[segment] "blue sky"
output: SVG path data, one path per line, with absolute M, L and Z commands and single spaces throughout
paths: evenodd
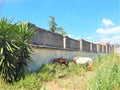
M 23 21 L 24 22 L 31 22 L 37 26 L 38 26 L 47 30 L 49 29 L 49 25 L 48 23 L 50 19 L 49 20 L 49 16 L 54 16 L 55 18 L 55 20 L 58 26 L 63 27 L 66 32 L 68 33 L 71 38 L 78 39 L 82 38 L 82 39 L 93 42 L 105 42 L 116 43 L 120 43 L 120 0 L 0 0 L 0 17 L 4 16 L 8 18 L 12 18 L 15 22 Z

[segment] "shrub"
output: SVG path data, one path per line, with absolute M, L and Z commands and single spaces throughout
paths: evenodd
M 32 27 L 29 28 L 27 25 L 27 24 L 22 23 L 18 24 L 13 24 L 12 21 L 7 19 L 8 18 L 3 17 L 2 19 L 1 17 L 0 24 L 0 75 L 5 82 L 10 83 L 14 83 L 12 82 L 17 81 L 21 79 L 21 77 L 24 77 L 25 73 L 25 67 L 26 67 L 29 60 L 30 60 L 30 56 L 31 50 L 30 45 L 28 44 L 34 33 L 34 31 Z

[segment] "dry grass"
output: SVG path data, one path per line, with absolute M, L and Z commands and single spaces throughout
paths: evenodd
M 95 76 L 95 73 L 92 71 L 88 71 L 86 72 L 81 76 L 76 75 L 72 75 L 68 77 L 65 77 L 60 79 L 56 79 L 51 82 L 47 82 L 43 85 L 42 89 L 44 86 L 45 90 L 84 90 L 88 89 L 86 88 L 89 83 L 89 80 L 90 78 Z

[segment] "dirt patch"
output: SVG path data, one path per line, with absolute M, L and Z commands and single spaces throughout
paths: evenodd
M 45 82 L 42 88 L 45 88 L 45 90 L 86 90 L 88 82 L 95 74 L 95 73 L 91 71 L 88 71 L 86 72 L 81 76 L 74 75 L 62 78 L 53 80 L 54 81 L 49 82 Z

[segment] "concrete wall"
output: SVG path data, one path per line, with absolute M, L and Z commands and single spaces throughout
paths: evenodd
M 63 48 L 63 36 L 58 34 L 53 33 L 40 28 L 37 28 L 36 31 L 37 31 L 35 36 L 34 37 L 32 41 L 31 39 L 31 43 L 37 45 L 50 46 L 54 47 Z
M 28 70 L 29 69 L 31 71 L 35 71 L 39 69 L 41 65 L 45 63 L 49 63 L 53 58 L 57 58 L 62 57 L 67 58 L 71 60 L 73 57 L 78 56 L 83 56 L 83 57 L 85 56 L 93 58 L 97 56 L 99 51 L 100 54 L 101 52 L 101 55 L 105 55 L 106 54 L 114 51 L 114 46 L 110 45 L 102 46 L 104 45 L 92 43 L 84 40 L 83 39 L 79 40 L 77 40 L 70 38 L 67 36 L 60 35 L 55 33 L 50 32 L 43 29 L 39 28 L 35 26 L 36 28 L 36 34 L 33 39 L 32 39 L 30 43 L 33 47 L 32 60 L 29 64 Z
M 105 53 L 106 53 L 106 48 L 103 44 L 102 48 L 102 52 Z
M 80 51 L 76 50 L 66 50 L 49 48 L 41 47 L 39 48 L 35 46 L 33 46 L 32 59 L 32 60 L 29 64 L 29 68 L 28 66 L 29 71 L 35 71 L 39 69 L 42 64 L 50 63 L 50 62 L 53 58 L 57 58 L 61 57 L 68 58 L 70 61 L 73 57 L 77 56 L 81 56 L 85 57 L 85 56 L 93 58 L 97 57 L 98 53 L 88 52 L 82 52 L 79 50 Z M 105 53 L 101 53 L 101 55 L 105 55 Z
M 114 49 L 113 46 L 112 46 L 108 44 L 105 46 L 107 48 L 105 49 L 102 48 L 103 45 L 99 44 L 99 47 L 97 44 L 93 43 L 91 45 L 91 42 L 83 40 L 83 39 L 80 40 L 76 40 L 68 37 L 69 36 L 58 35 L 60 34 L 53 33 L 49 31 L 36 27 L 36 34 L 33 39 L 32 39 L 30 43 L 36 45 L 40 45 L 46 47 L 51 47 L 64 49 L 75 50 L 79 50 L 89 52 L 96 52 L 94 53 L 99 52 L 104 52 L 109 53 L 115 51 L 112 49 Z M 110 48 L 111 46 L 112 48 Z
M 97 45 L 93 43 L 91 43 L 92 45 L 92 50 L 90 51 L 97 53 Z
M 68 37 L 66 39 L 66 44 L 67 42 L 66 47 L 68 49 L 80 50 L 80 42 L 78 40 L 72 39 Z
M 82 43 L 81 41 L 82 45 L 82 51 L 90 51 L 90 42 L 86 41 L 82 39 Z

